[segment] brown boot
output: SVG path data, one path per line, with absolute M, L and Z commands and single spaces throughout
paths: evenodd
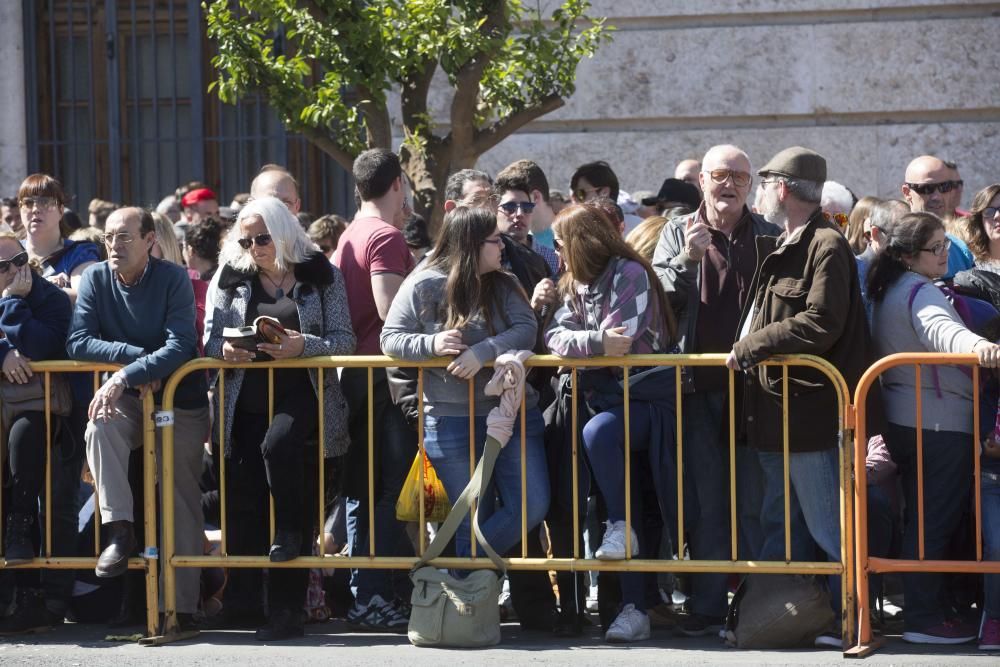
M 96 576 L 103 578 L 111 578 L 119 576 L 126 572 L 128 558 L 135 552 L 136 544 L 132 522 L 122 520 L 108 523 L 109 544 L 100 555 L 95 571 Z

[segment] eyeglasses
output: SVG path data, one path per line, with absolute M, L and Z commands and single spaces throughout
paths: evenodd
M 598 188 L 581 188 L 583 187 L 573 190 L 573 197 L 579 202 L 583 202 L 587 200 L 589 194 L 596 192 L 600 189 Z
M 51 210 L 60 204 L 57 198 L 46 196 L 40 196 L 38 197 L 26 197 L 20 200 L 20 206 L 22 209 L 29 210 L 36 206 L 41 210 Z
M 493 237 L 485 239 L 482 243 L 488 243 L 493 244 L 499 247 L 503 246 L 503 240 L 501 236 L 496 236 L 498 237 Z
M 124 244 L 130 244 L 135 240 L 134 237 L 131 233 L 123 232 L 118 233 L 108 233 L 101 236 L 105 245 L 111 247 L 119 243 Z
M 982 220 L 993 220 L 996 216 L 1000 208 L 996 207 L 988 207 L 982 210 Z
M 823 214 L 828 221 L 837 223 L 842 229 L 848 225 L 849 219 L 848 215 L 844 213 L 835 213 L 833 214 L 825 212 Z
M 728 169 L 714 169 L 709 172 L 712 181 L 717 184 L 724 185 L 731 176 L 736 187 L 744 187 L 750 184 L 751 179 L 751 175 L 745 172 Z
M 771 179 L 764 179 L 760 180 L 757 187 L 762 188 L 767 185 L 781 182 L 780 179 L 775 178 Z
M 266 233 L 262 233 L 252 237 L 248 237 L 237 239 L 238 244 L 244 249 L 250 249 L 253 244 L 261 247 L 269 245 L 272 240 L 272 236 Z
M 951 246 L 951 240 L 947 238 L 944 242 L 938 243 L 929 248 L 921 248 L 921 252 L 928 252 L 938 257 L 940 257 L 947 253 Z
M 936 183 L 906 183 L 906 187 L 920 195 L 929 195 L 936 191 L 942 194 L 947 193 L 955 189 L 961 188 L 964 184 L 964 180 L 953 180 Z
M 532 213 L 536 205 L 532 202 L 525 202 L 509 201 L 504 203 L 499 204 L 499 209 L 503 211 L 507 216 L 513 215 L 520 209 L 523 214 L 528 215 Z
M 28 253 L 23 251 L 6 260 L 0 260 L 0 273 L 7 273 L 7 272 L 12 264 L 16 268 L 22 268 L 28 261 Z

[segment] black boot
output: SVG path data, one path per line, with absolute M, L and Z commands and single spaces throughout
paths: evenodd
M 124 521 L 108 522 L 109 543 L 100 556 L 95 571 L 96 576 L 103 578 L 112 578 L 122 575 L 127 571 L 128 559 L 135 552 L 136 544 L 132 522 Z
M 292 560 L 296 558 L 300 555 L 301 547 L 301 530 L 288 530 L 277 528 L 275 534 L 275 540 L 269 551 L 269 558 L 271 562 L 284 562 Z
M 7 565 L 14 565 L 31 561 L 36 556 L 32 537 L 32 531 L 34 527 L 34 518 L 31 514 L 13 513 L 8 515 L 5 539 L 5 560 Z
M 283 610 L 272 611 L 266 625 L 258 629 L 255 634 L 255 639 L 259 641 L 279 641 L 304 636 L 304 621 L 302 612 L 298 610 Z
M 12 615 L 0 621 L 0 636 L 37 633 L 48 631 L 53 625 L 45 606 L 44 597 L 40 590 L 29 588 L 19 588 L 16 598 L 16 609 Z

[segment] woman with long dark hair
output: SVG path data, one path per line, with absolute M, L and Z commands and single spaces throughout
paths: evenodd
M 918 390 L 922 396 L 922 424 L 923 470 L 924 540 L 924 557 L 929 560 L 947 558 L 947 548 L 967 504 L 972 476 L 973 388 L 969 375 L 956 365 L 925 368 L 918 388 L 912 366 L 889 368 L 881 377 L 883 399 L 888 425 L 885 440 L 902 477 L 906 509 L 902 558 L 916 560 L 919 548 L 917 422 L 914 397 Z M 947 272 L 949 243 L 943 222 L 933 214 L 922 212 L 904 215 L 893 227 L 887 245 L 875 258 L 868 273 L 868 294 L 874 305 L 872 331 L 878 356 L 902 352 L 976 353 L 982 366 L 995 367 L 1000 363 L 1000 348 L 967 328 L 947 295 L 933 283 Z M 906 603 L 903 640 L 915 643 L 955 644 L 971 641 L 978 635 L 975 627 L 951 616 L 941 603 L 942 574 L 903 574 Z
M 397 358 L 417 361 L 439 356 L 456 355 L 447 368 L 427 369 L 424 373 L 425 449 L 450 499 L 455 500 L 470 479 L 470 413 L 468 380 L 474 380 L 474 439 L 477 459 L 482 453 L 486 437 L 486 415 L 499 404 L 499 398 L 486 396 L 483 389 L 493 373 L 483 366 L 509 350 L 531 350 L 535 343 L 538 323 L 518 280 L 501 269 L 502 240 L 493 211 L 459 206 L 447 214 L 438 240 L 423 269 L 411 274 L 403 283 L 386 318 L 380 340 L 383 353 Z M 479 501 L 479 520 L 485 539 L 501 555 L 521 540 L 521 419 L 516 420 L 511 439 L 498 456 L 490 490 Z M 528 384 L 525 388 L 527 522 L 529 530 L 543 521 L 549 502 L 549 486 L 543 448 L 543 421 L 537 406 L 537 394 Z M 456 533 L 456 552 L 461 557 L 471 553 L 468 517 Z
M 674 347 L 676 324 L 662 287 L 648 261 L 622 239 L 600 209 L 589 205 L 575 205 L 563 210 L 553 223 L 555 246 L 565 267 L 559 286 L 564 302 L 544 337 L 552 353 L 566 357 L 613 356 L 666 353 Z M 591 470 L 607 506 L 608 528 L 595 556 L 602 560 L 626 559 L 626 531 L 630 530 L 631 557 L 656 556 L 634 530 L 638 513 L 633 511 L 633 527 L 625 526 L 625 431 L 622 370 L 616 367 L 578 370 L 579 388 L 591 416 L 582 429 L 583 443 Z M 668 488 L 674 469 L 669 447 L 673 440 L 675 370 L 668 367 L 637 368 L 632 368 L 629 379 L 630 447 L 632 456 L 647 456 L 664 523 L 673 515 Z M 621 574 L 623 606 L 604 637 L 609 642 L 638 641 L 649 637 L 649 620 L 645 610 L 642 574 Z M 630 486 L 634 498 L 638 496 L 638 479 Z

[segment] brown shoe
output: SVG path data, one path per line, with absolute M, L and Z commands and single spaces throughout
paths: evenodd
M 122 520 L 108 523 L 109 543 L 100 556 L 94 573 L 101 578 L 112 578 L 122 575 L 127 571 L 128 559 L 135 552 L 136 544 L 132 522 Z

